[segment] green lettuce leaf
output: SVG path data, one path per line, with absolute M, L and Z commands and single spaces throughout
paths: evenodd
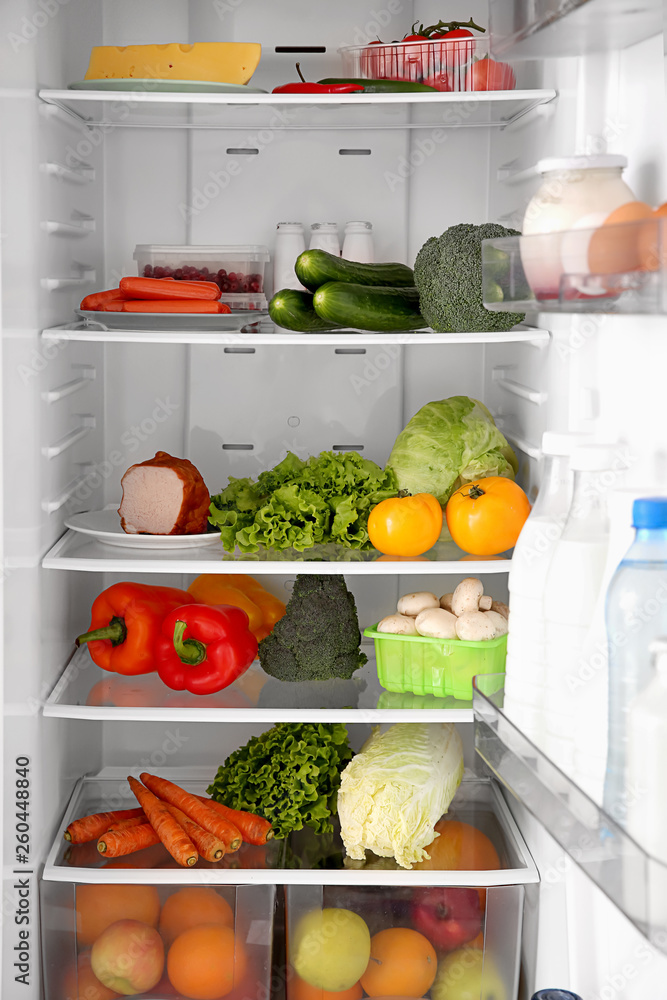
M 342 724 L 285 724 L 275 726 L 230 755 L 220 767 L 214 780 L 207 790 L 212 797 L 231 808 L 254 812 L 270 821 L 276 838 L 285 837 L 294 830 L 310 827 L 318 834 L 329 832 L 334 828 L 330 818 L 336 811 L 336 799 L 340 781 L 340 773 L 352 757 L 346 727 Z
M 506 439 L 496 426 L 488 409 L 480 402 L 465 396 L 456 396 L 426 404 L 411 419 L 396 439 L 387 467 L 395 473 L 399 488 L 414 494 L 424 492 L 434 494 L 443 506 L 458 487 L 477 478 L 492 476 L 504 476 L 514 480 L 516 461 Z

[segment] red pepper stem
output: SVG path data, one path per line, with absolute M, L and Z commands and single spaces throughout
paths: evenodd
M 182 663 L 193 666 L 197 665 L 206 659 L 206 645 L 195 639 L 190 638 L 184 641 L 183 636 L 187 626 L 186 622 L 178 620 L 175 624 L 173 640 L 174 648 Z
M 110 640 L 113 647 L 120 645 L 126 640 L 127 634 L 127 628 L 124 619 L 121 617 L 114 616 L 107 626 L 93 630 L 80 635 L 75 641 L 77 647 L 84 643 L 93 641 Z
M 296 65 L 297 72 L 300 78 L 303 83 L 307 83 L 307 82 L 301 71 L 300 64 L 301 63 L 297 62 Z

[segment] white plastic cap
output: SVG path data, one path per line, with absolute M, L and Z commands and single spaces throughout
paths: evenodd
M 606 154 L 588 156 L 584 155 L 558 158 L 560 157 L 545 158 L 539 161 L 536 166 L 537 172 L 541 174 L 554 171 L 614 168 L 627 168 L 627 158 L 620 155 Z
M 554 432 L 548 431 L 543 433 L 542 442 L 542 454 L 550 456 L 570 456 L 576 447 L 584 444 L 590 441 L 590 435 L 576 432 Z
M 600 471 L 611 469 L 618 458 L 619 445 L 613 444 L 589 444 L 578 445 L 573 451 L 570 458 L 570 468 L 574 471 Z

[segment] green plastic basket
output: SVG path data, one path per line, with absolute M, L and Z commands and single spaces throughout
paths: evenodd
M 407 636 L 377 632 L 377 625 L 364 630 L 364 635 L 374 640 L 378 678 L 382 686 L 388 691 L 402 693 L 410 692 L 417 695 L 452 696 L 457 699 L 469 701 L 472 697 L 472 680 L 475 675 L 482 674 L 504 673 L 507 648 L 507 635 L 484 641 L 445 640 L 418 636 Z

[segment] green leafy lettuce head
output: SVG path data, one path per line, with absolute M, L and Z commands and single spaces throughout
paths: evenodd
M 492 476 L 504 476 L 513 480 L 518 467 L 516 457 L 504 436 L 496 426 L 490 413 L 483 403 L 465 396 L 455 396 L 447 399 L 428 403 L 414 415 L 395 441 L 387 467 L 395 473 L 399 488 L 414 494 L 424 492 L 434 494 L 443 506 L 458 487 L 477 478 Z

